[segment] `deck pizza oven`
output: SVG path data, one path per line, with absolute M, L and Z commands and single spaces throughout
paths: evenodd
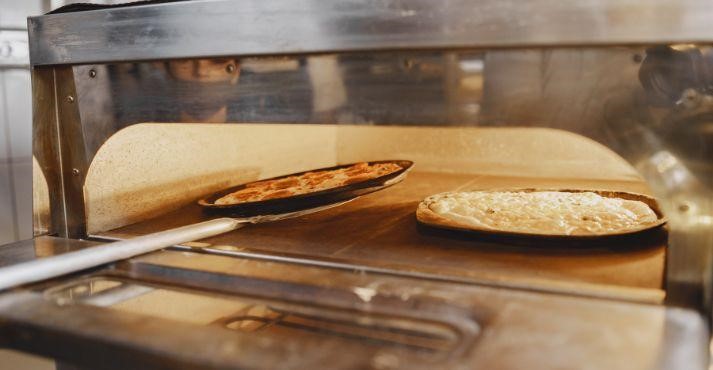
M 207 194 L 241 183 L 338 164 L 389 159 L 413 160 L 414 166 L 402 182 L 330 209 L 294 218 L 258 224 L 38 282 L 10 287 L 0 293 L 0 344 L 55 359 L 58 369 L 313 368 L 437 369 L 708 369 L 713 237 L 713 52 L 712 7 L 707 1 L 547 1 L 397 0 L 328 2 L 308 0 L 241 1 L 216 0 L 107 6 L 75 5 L 29 19 L 33 101 L 33 194 L 34 239 L 0 247 L 0 276 L 16 265 L 217 218 L 195 202 Z M 514 188 L 567 189 L 631 192 L 655 196 L 668 224 L 646 232 L 616 238 L 514 238 L 442 230 L 417 223 L 416 207 L 425 197 L 439 192 Z

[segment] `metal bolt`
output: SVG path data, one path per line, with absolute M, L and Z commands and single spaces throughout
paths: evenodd
M 231 63 L 226 66 L 226 71 L 229 73 L 233 73 L 235 71 L 236 67 L 235 65 Z
M 97 74 L 96 70 L 92 69 L 89 72 L 90 79 L 91 78 L 95 78 Z
M 78 176 L 80 173 L 79 169 L 75 168 L 72 169 L 72 173 L 74 176 Z
M 73 103 L 75 99 L 74 98 L 72 95 L 68 95 L 66 98 L 67 102 L 72 103 Z

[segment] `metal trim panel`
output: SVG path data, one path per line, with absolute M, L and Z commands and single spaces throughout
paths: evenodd
M 396 358 L 387 369 L 518 368 L 577 368 L 584 362 L 595 368 L 620 369 L 706 369 L 708 329 L 699 314 L 687 309 L 550 295 L 388 276 L 376 272 L 363 274 L 317 267 L 224 256 L 165 251 L 141 257 L 94 273 L 35 286 L 31 290 L 18 290 L 0 295 L 0 333 L 7 347 L 40 354 L 90 368 L 174 369 L 291 368 L 319 368 L 328 363 L 330 368 L 383 368 L 371 362 L 379 354 L 387 353 Z M 362 323 L 356 327 L 403 328 L 416 335 L 445 333 L 450 339 L 442 357 L 436 352 L 414 352 L 382 342 L 371 345 L 322 332 L 316 336 L 265 331 L 234 331 L 228 324 L 245 315 L 244 305 L 268 305 L 270 310 L 347 323 Z M 114 306 L 110 309 L 100 305 L 130 290 L 150 300 L 151 290 L 139 288 L 156 288 L 161 305 Z M 206 299 L 222 308 L 212 312 L 190 304 L 169 315 L 167 308 Z M 103 289 L 91 285 L 102 280 L 120 283 Z M 183 293 L 179 300 L 161 293 L 168 290 Z M 366 300 L 357 287 L 373 293 Z M 569 349 L 563 354 L 561 343 L 567 343 Z
M 647 44 L 658 43 L 713 42 L 713 30 L 710 26 L 713 10 L 707 0 L 685 0 L 674 2 L 663 0 L 603 0 L 563 1 L 558 0 L 506 1 L 441 0 L 437 4 L 430 0 L 348 0 L 336 2 L 313 0 L 248 0 L 240 2 L 218 0 L 158 4 L 29 17 L 30 57 L 32 65 L 74 64 L 116 61 L 219 56 L 265 55 L 299 53 L 319 53 L 340 51 L 451 48 Z

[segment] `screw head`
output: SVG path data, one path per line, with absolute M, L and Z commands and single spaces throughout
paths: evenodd
M 68 95 L 66 98 L 67 102 L 72 103 L 73 103 L 75 99 L 74 98 L 72 95 Z
M 91 78 L 95 78 L 97 74 L 96 70 L 92 69 L 89 72 L 90 79 Z
M 72 173 L 74 176 L 78 176 L 80 173 L 79 169 L 75 168 L 72 169 Z
M 226 72 L 228 73 L 232 73 L 234 72 L 236 68 L 235 64 L 231 64 L 233 63 L 226 65 Z

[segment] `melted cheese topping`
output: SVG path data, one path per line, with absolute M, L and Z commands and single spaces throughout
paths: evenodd
M 604 197 L 592 192 L 535 191 L 531 192 L 517 191 L 475 191 L 473 192 L 444 193 L 431 196 L 424 201 L 430 210 L 441 216 L 476 228 L 508 232 L 554 235 L 600 235 L 637 230 L 656 222 L 658 218 L 654 211 L 643 202 L 616 198 Z

